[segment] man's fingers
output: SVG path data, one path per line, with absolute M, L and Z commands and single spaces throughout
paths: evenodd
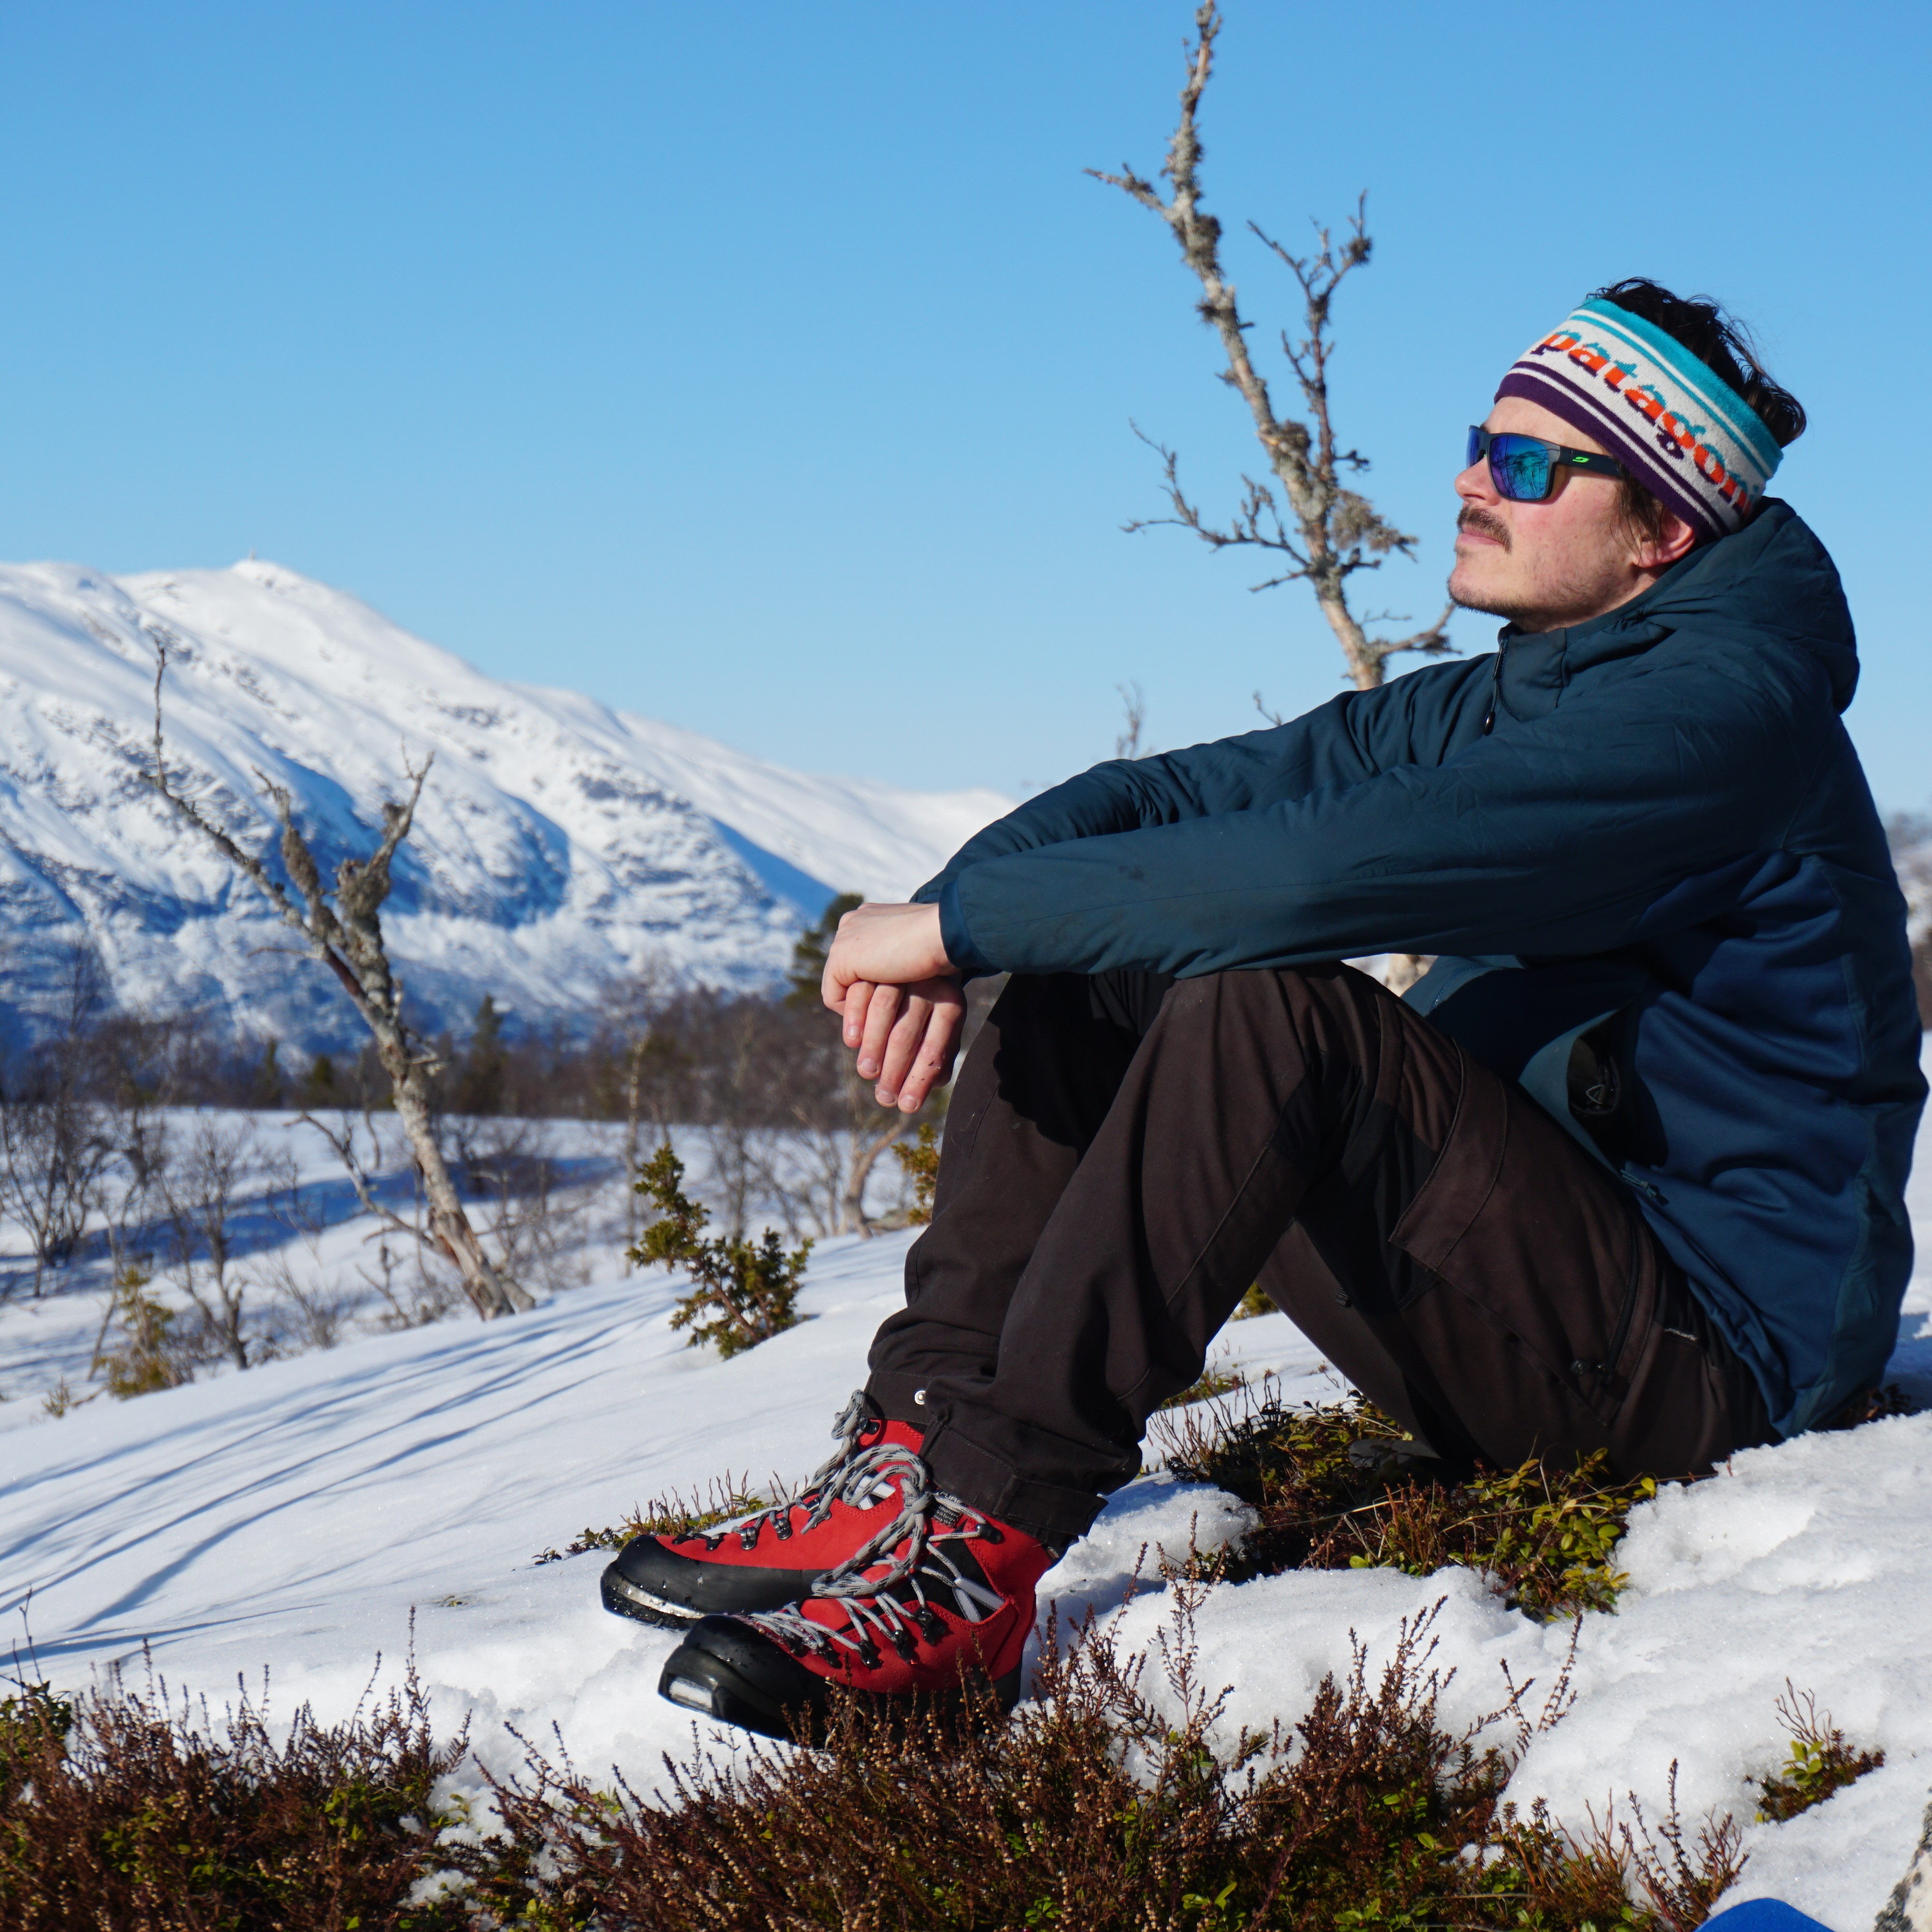
M 865 1007 L 862 1026 L 856 1045 L 858 1054 L 856 1070 L 860 1078 L 873 1081 L 879 1077 L 883 1066 L 887 1041 L 907 994 L 906 988 L 894 985 L 879 985 L 872 988 L 871 996 Z M 848 1007 L 849 1030 L 851 1009 Z
M 842 1040 L 848 1050 L 856 1051 L 861 1042 L 866 1013 L 874 987 L 872 982 L 856 980 L 846 986 L 837 1004 L 843 1014 Z
M 887 1037 L 884 1056 L 877 1077 L 876 1097 L 882 1106 L 892 1106 L 897 1102 L 904 1078 L 923 1045 L 933 1006 L 930 999 L 908 991 L 902 1010 Z
M 963 1019 L 964 1006 L 956 987 L 948 982 L 935 986 L 928 982 L 929 1008 L 909 1066 L 894 1093 L 886 1091 L 883 1082 L 877 1096 L 883 1105 L 897 1105 L 904 1113 L 916 1112 L 934 1088 L 950 1078 Z

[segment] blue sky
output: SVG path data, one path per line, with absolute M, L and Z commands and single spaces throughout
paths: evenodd
M 1304 588 L 1250 596 L 1250 567 L 1174 532 L 1119 532 L 1158 506 L 1154 463 L 1127 422 L 1176 446 L 1201 496 L 1225 505 L 1257 459 L 1166 232 L 1082 168 L 1160 160 L 1191 9 L 1168 0 L 962 4 L 11 4 L 0 9 L 0 556 L 77 558 L 111 570 L 229 563 L 250 549 L 352 590 L 496 674 L 572 686 L 802 768 L 1027 790 L 1112 754 L 1122 681 L 1144 688 L 1150 740 L 1163 746 L 1246 728 L 1257 687 L 1276 710 L 1300 710 L 1338 689 L 1338 655 Z M 1730 301 L 1814 416 L 1778 483 L 1833 548 L 1860 623 L 1868 670 L 1851 722 L 1884 806 L 1932 805 L 1924 525 L 1932 412 L 1918 342 L 1928 308 L 1928 10 L 1901 4 L 1570 7 L 1233 1 L 1206 119 L 1210 205 L 1295 239 L 1368 189 L 1376 257 L 1342 298 L 1337 409 L 1384 508 L 1422 539 L 1419 564 L 1392 563 L 1368 601 L 1419 619 L 1440 608 L 1461 436 L 1509 360 L 1594 284 L 1637 272 Z M 1232 251 L 1246 307 L 1264 329 L 1287 318 L 1282 278 L 1244 238 Z M 1453 634 L 1481 650 L 1493 627 L 1462 616 Z

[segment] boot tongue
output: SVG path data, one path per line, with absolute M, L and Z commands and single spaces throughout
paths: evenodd
M 866 1446 L 872 1446 L 873 1442 L 887 1443 L 918 1452 L 922 1447 L 924 1430 L 920 1425 L 887 1418 L 878 1437 L 866 1438 Z

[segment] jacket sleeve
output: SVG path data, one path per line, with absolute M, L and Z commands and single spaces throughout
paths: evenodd
M 1420 670 L 1373 691 L 1347 692 L 1300 718 L 1277 727 L 1143 759 L 1106 762 L 1041 794 L 975 835 L 913 898 L 950 909 L 957 901 L 949 890 L 963 874 L 989 862 L 1070 843 L 1265 808 L 1328 789 L 1352 786 L 1394 765 L 1441 759 L 1458 727 L 1487 693 L 1493 656 Z
M 949 954 L 971 971 L 1148 969 L 1188 976 L 1240 968 L 1288 966 L 1386 950 L 1474 955 L 1592 953 L 1632 943 L 1667 893 L 1742 855 L 1776 844 L 1834 715 L 1828 692 L 1808 688 L 1802 667 L 1777 678 L 1726 675 L 1682 637 L 1572 692 L 1557 712 L 1460 742 L 1439 763 L 1316 760 L 1321 782 L 1270 797 L 1252 784 L 1244 806 L 1204 793 L 1201 815 L 1127 823 L 1095 812 L 1092 831 L 978 859 L 942 878 L 939 896 Z

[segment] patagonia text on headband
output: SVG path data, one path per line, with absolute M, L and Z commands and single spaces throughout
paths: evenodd
M 1532 346 L 1508 371 L 1496 394 L 1534 401 L 1604 446 L 1646 488 L 1706 538 L 1729 534 L 1749 521 L 1781 458 L 1781 448 L 1748 404 L 1690 351 L 1654 326 L 1605 300 L 1584 303 L 1558 328 Z

